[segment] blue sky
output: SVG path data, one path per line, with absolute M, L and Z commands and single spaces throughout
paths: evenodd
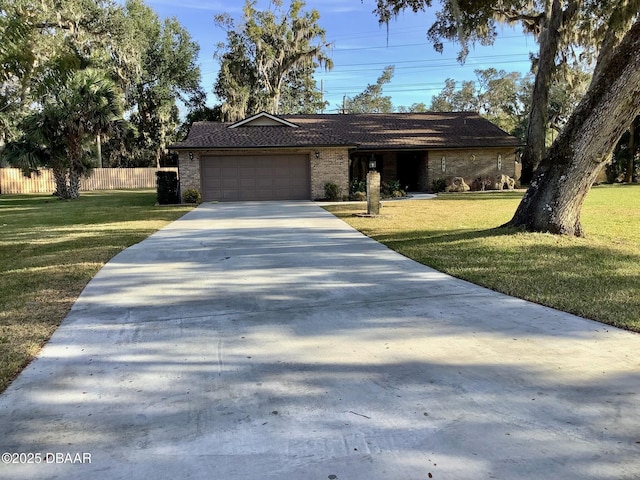
M 331 71 L 318 70 L 315 76 L 317 81 L 324 80 L 325 100 L 329 101 L 328 114 L 337 111 L 344 95 L 353 96 L 364 90 L 368 84 L 374 83 L 386 65 L 395 65 L 395 74 L 392 81 L 384 89 L 385 94 L 391 96 L 394 106 L 409 106 L 413 103 L 422 102 L 429 105 L 433 96 L 441 91 L 448 77 L 459 81 L 475 79 L 474 69 L 492 67 L 509 71 L 528 72 L 530 67 L 529 53 L 538 49 L 533 38 L 522 35 L 520 29 L 502 28 L 493 47 L 474 47 L 463 66 L 456 61 L 459 45 L 446 43 L 442 54 L 436 52 L 426 38 L 426 31 L 433 21 L 435 9 L 419 14 L 407 11 L 390 23 L 388 41 L 386 27 L 380 26 L 374 14 L 375 0 L 307 0 L 305 10 L 316 9 L 320 14 L 319 25 L 326 30 L 327 40 L 333 44 L 330 54 L 335 66 Z M 147 0 L 147 4 L 162 18 L 175 16 L 200 46 L 200 62 L 203 88 L 209 95 L 210 107 L 216 102 L 212 90 L 219 66 L 213 56 L 217 43 L 225 41 L 225 33 L 212 22 L 215 14 L 227 13 L 236 19 L 241 19 L 244 0 Z M 257 8 L 268 8 L 270 1 L 260 0 Z

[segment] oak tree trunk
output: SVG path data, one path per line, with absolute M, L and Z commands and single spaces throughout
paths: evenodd
M 546 145 L 546 129 L 548 121 L 548 98 L 552 77 L 555 70 L 555 61 L 559 45 L 560 29 L 563 17 L 563 13 L 560 0 L 554 0 L 540 35 L 540 50 L 531 101 L 531 109 L 528 121 L 526 140 L 526 146 L 522 156 L 522 169 L 520 182 L 528 185 L 533 177 L 533 173 L 540 163 L 545 153 Z
M 564 130 L 551 147 L 536 171 L 528 189 L 511 221 L 505 225 L 533 231 L 580 236 L 584 234 L 580 221 L 581 210 L 585 197 L 600 171 L 604 167 L 620 137 L 629 127 L 630 121 L 640 113 L 640 19 L 638 19 L 627 33 L 617 48 L 615 54 L 606 59 L 607 65 L 595 69 L 600 73 L 594 77 L 587 93 L 573 113 Z

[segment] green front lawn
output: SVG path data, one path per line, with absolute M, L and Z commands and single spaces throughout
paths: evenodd
M 333 205 L 326 208 L 360 231 L 408 257 L 446 273 L 498 291 L 640 333 L 640 186 L 602 186 L 592 188 L 585 202 L 582 218 L 587 237 L 580 238 L 497 230 L 492 229 L 511 219 L 523 193 L 512 192 L 444 194 L 433 200 L 415 201 L 398 201 L 385 203 L 378 218 L 362 218 L 351 216 L 356 212 L 362 212 L 365 205 Z
M 77 201 L 61 201 L 49 195 L 1 195 L 0 201 L 0 391 L 4 390 L 17 373 L 33 358 L 63 319 L 71 306 L 87 283 L 108 260 L 125 248 L 141 241 L 151 234 L 189 211 L 191 207 L 155 207 L 156 192 L 151 190 L 83 192 Z

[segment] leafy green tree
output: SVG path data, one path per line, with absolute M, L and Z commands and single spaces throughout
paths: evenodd
M 87 147 L 98 134 L 111 134 L 116 127 L 116 122 L 122 112 L 120 97 L 113 83 L 94 70 L 81 70 L 70 76 L 67 84 L 63 85 L 53 98 L 47 99 L 41 111 L 30 114 L 23 123 L 24 135 L 20 140 L 8 146 L 8 161 L 29 174 L 36 172 L 42 167 L 52 168 L 55 177 L 57 189 L 56 193 L 60 198 L 73 199 L 78 198 L 81 177 L 89 175 L 92 169 L 91 152 Z
M 640 0 L 621 0 L 611 1 L 589 0 L 536 0 L 532 1 L 510 0 L 495 2 L 484 0 L 445 0 L 438 11 L 436 21 L 428 30 L 428 35 L 437 50 L 442 52 L 444 40 L 456 40 L 462 45 L 458 59 L 463 62 L 469 51 L 469 46 L 477 42 L 484 45 L 492 44 L 498 33 L 497 24 L 521 24 L 525 31 L 535 36 L 539 44 L 539 50 L 535 64 L 535 78 L 532 93 L 526 139 L 527 146 L 523 156 L 523 181 L 528 182 L 545 152 L 546 129 L 549 122 L 549 93 L 554 74 L 569 64 L 570 60 L 582 61 L 612 54 L 625 32 L 629 30 L 640 8 Z M 382 22 L 388 22 L 393 16 L 406 9 L 419 11 L 432 6 L 432 0 L 378 0 L 376 12 Z M 607 62 L 597 61 L 601 65 Z
M 432 98 L 431 106 L 431 110 L 442 112 L 469 111 L 479 111 L 479 100 L 476 93 L 475 85 L 473 81 L 463 81 L 461 88 L 457 88 L 457 82 L 453 79 L 449 78 L 445 80 L 445 86 L 441 92 Z
M 391 65 L 384 68 L 383 72 L 377 79 L 375 84 L 369 84 L 364 91 L 352 98 L 346 98 L 344 107 L 347 113 L 355 114 L 360 113 L 391 113 L 394 109 L 390 96 L 383 96 L 383 87 L 392 80 L 395 67 Z
M 13 0 L 0 4 L 0 36 L 4 39 L 0 46 L 0 128 L 0 138 L 17 138 L 20 134 L 18 127 L 20 120 L 34 111 L 40 111 L 45 103 L 49 102 L 76 72 L 90 67 L 113 79 L 124 93 L 126 106 L 132 124 L 125 138 L 126 154 L 140 164 L 157 164 L 166 152 L 166 144 L 175 139 L 179 122 L 177 102 L 185 102 L 196 92 L 200 92 L 200 74 L 196 62 L 198 47 L 175 19 L 160 21 L 156 14 L 140 0 L 128 0 L 125 5 L 113 0 L 40 0 L 36 8 L 31 0 Z M 112 145 L 105 149 L 112 152 L 123 147 Z
M 91 70 L 77 71 L 71 78 L 70 82 L 61 89 L 57 96 L 57 102 L 48 104 L 45 109 L 51 109 L 53 118 L 57 118 L 59 131 L 65 143 L 68 160 L 68 198 L 74 199 L 79 197 L 80 180 L 82 176 L 89 176 L 91 169 L 91 163 L 88 159 L 86 145 L 94 140 L 97 135 L 112 133 L 122 112 L 120 97 L 113 83 L 105 78 L 98 72 Z
M 612 161 L 606 168 L 607 181 L 612 182 L 621 182 L 630 183 L 638 180 L 640 173 L 640 115 L 630 124 L 629 129 L 621 138 L 614 150 Z
M 98 60 L 97 50 L 105 48 L 107 42 L 105 33 L 111 30 L 111 20 L 116 8 L 108 2 L 96 0 L 71 0 L 62 3 L 51 0 L 42 0 L 36 9 L 29 0 L 16 0 L 0 4 L 0 36 L 3 40 L 0 50 L 0 83 L 0 140 L 14 140 L 22 135 L 21 121 L 33 111 L 39 111 L 47 98 L 64 84 L 74 72 Z
M 524 100 L 522 93 L 527 88 L 526 81 L 518 72 L 509 72 L 490 68 L 475 70 L 477 81 L 464 81 L 461 88 L 457 88 L 457 82 L 452 79 L 446 79 L 444 89 L 437 95 L 432 98 L 431 111 L 473 111 L 477 112 L 509 133 L 517 134 L 525 117 L 529 102 L 528 95 L 524 95 Z
M 400 113 L 408 113 L 406 112 L 415 113 L 423 113 L 428 111 L 427 105 L 425 103 L 421 102 L 417 102 L 408 107 L 403 106 L 399 106 L 396 110 Z
M 549 103 L 548 126 L 556 135 L 560 134 L 567 122 L 571 114 L 585 94 L 589 85 L 591 78 L 591 74 L 580 67 L 564 69 L 569 72 L 569 76 L 558 75 L 551 84 L 549 92 Z
M 56 186 L 55 194 L 61 198 L 68 198 L 68 187 L 66 167 L 67 163 L 67 151 L 60 130 L 57 115 L 50 110 L 45 109 L 40 112 L 35 112 L 22 119 L 20 127 L 22 133 L 21 137 L 8 143 L 3 153 L 5 158 L 10 165 L 21 169 L 24 175 L 29 178 L 33 175 L 40 175 L 40 168 L 48 168 L 52 170 Z
M 314 114 L 322 111 L 328 106 L 328 102 L 324 101 L 322 92 L 317 89 L 313 74 L 317 65 L 315 63 L 294 68 L 287 75 L 283 84 L 282 92 L 280 98 L 280 112 L 290 114 Z
M 329 46 L 325 39 L 325 32 L 317 23 L 320 17 L 318 11 L 302 12 L 305 2 L 301 0 L 293 0 L 287 10 L 283 10 L 281 0 L 274 0 L 270 3 L 274 9 L 262 11 L 256 10 L 256 0 L 247 0 L 244 7 L 243 25 L 237 27 L 229 14 L 216 16 L 216 24 L 227 31 L 227 42 L 218 46 L 216 56 L 222 63 L 213 91 L 222 102 L 224 120 L 233 121 L 264 109 L 271 113 L 289 113 L 288 109 L 309 111 L 315 105 L 321 105 L 317 96 L 308 92 L 316 89 L 312 74 L 316 67 L 323 66 L 330 69 L 333 65 L 327 53 Z
M 585 196 L 599 173 L 607 162 L 617 141 L 640 111 L 640 0 L 599 1 L 557 0 L 522 2 L 518 0 L 506 0 L 498 3 L 481 0 L 468 0 L 462 4 L 457 0 L 445 0 L 429 33 L 437 48 L 442 49 L 442 38 L 459 39 L 463 45 L 462 58 L 468 51 L 469 42 L 491 43 L 497 34 L 496 23 L 520 23 L 538 39 L 539 47 L 527 134 L 527 149 L 523 158 L 523 174 L 533 174 L 530 185 L 513 218 L 507 225 L 533 231 L 583 235 L 580 215 Z M 560 135 L 545 154 L 545 129 L 548 122 L 549 103 L 548 98 L 552 75 L 578 50 L 581 54 L 577 59 L 596 59 L 593 75 L 588 90 L 572 113 Z M 378 11 L 383 22 L 407 7 L 418 10 L 431 6 L 431 0 L 378 0 Z
M 140 0 L 128 0 L 125 6 L 125 30 L 134 36 L 136 44 L 132 50 L 138 60 L 133 70 L 126 64 L 121 73 L 126 83 L 127 108 L 131 111 L 130 120 L 137 132 L 139 144 L 149 151 L 155 165 L 160 167 L 160 162 L 167 152 L 167 144 L 176 140 L 179 124 L 178 101 L 188 104 L 193 97 L 201 94 L 200 79 L 200 72 L 197 62 L 199 47 L 175 18 L 165 19 L 162 23 L 157 15 Z

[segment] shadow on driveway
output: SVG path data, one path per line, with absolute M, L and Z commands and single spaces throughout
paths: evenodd
M 93 278 L 43 352 L 0 397 L 1 450 L 8 452 L 90 453 L 91 463 L 0 464 L 0 478 L 204 478 L 415 479 L 436 478 L 570 479 L 637 478 L 640 474 L 640 403 L 639 336 L 509 297 L 457 280 L 418 264 L 365 237 L 310 202 L 206 204 L 114 258 Z

